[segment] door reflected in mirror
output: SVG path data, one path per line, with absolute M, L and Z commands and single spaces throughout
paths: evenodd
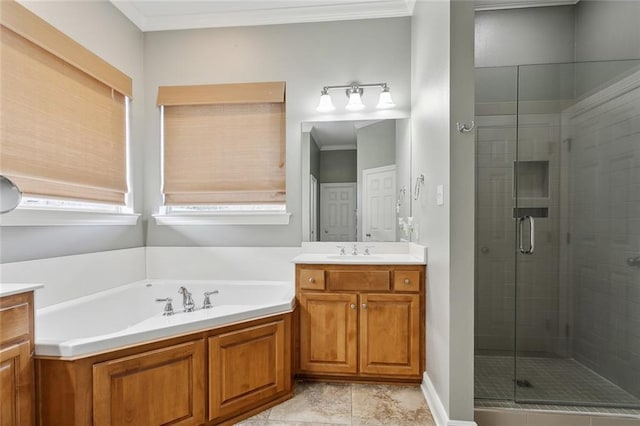
M 399 219 L 411 216 L 410 178 L 411 150 L 409 119 L 383 120 L 316 122 L 303 123 L 302 143 L 303 241 L 409 241 L 409 237 L 399 225 Z

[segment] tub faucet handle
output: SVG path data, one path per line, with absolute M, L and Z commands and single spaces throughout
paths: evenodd
M 186 288 L 182 286 L 179 290 L 179 294 L 182 294 L 183 298 L 183 303 L 184 311 L 186 312 L 190 312 L 194 311 L 195 305 L 194 301 L 193 300 L 192 295 Z
M 166 304 L 163 310 L 163 316 L 170 316 L 174 314 L 172 303 L 172 298 L 166 297 L 168 298 L 158 298 L 154 300 L 157 302 L 166 302 Z
M 214 290 L 214 291 L 205 292 L 204 295 L 203 309 L 209 309 L 213 307 L 210 300 L 210 295 L 217 294 L 220 292 L 218 290 Z

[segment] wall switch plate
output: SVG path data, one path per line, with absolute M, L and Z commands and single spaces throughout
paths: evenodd
M 442 206 L 440 205 L 444 205 L 444 188 L 442 184 L 436 186 L 436 204 Z

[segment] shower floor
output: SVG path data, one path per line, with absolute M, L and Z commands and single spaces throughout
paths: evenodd
M 530 386 L 516 386 L 517 400 L 521 402 L 549 403 L 585 405 L 599 405 L 640 408 L 640 399 L 624 390 L 573 359 L 534 357 L 518 357 L 518 380 L 527 381 Z M 475 355 L 475 398 L 498 400 L 513 400 L 514 385 L 513 380 L 514 357 L 500 356 Z

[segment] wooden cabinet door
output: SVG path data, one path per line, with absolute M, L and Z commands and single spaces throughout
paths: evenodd
M 333 374 L 356 373 L 357 369 L 357 294 L 316 293 L 306 292 L 300 294 L 300 371 Z
M 412 376 L 420 376 L 420 311 L 419 306 L 420 296 L 416 294 L 361 294 L 360 299 L 360 373 L 377 375 Z
M 290 343 L 286 340 L 285 321 L 281 320 L 208 338 L 209 352 L 209 421 L 237 414 L 259 405 L 290 387 L 290 369 L 285 365 L 290 359 Z
M 193 341 L 97 364 L 93 368 L 93 388 L 94 426 L 109 425 L 154 426 L 167 424 L 187 426 L 204 424 L 205 420 L 204 358 L 204 340 Z
M 24 426 L 33 424 L 33 405 L 32 401 L 33 389 L 33 375 L 32 362 L 30 356 L 30 345 L 29 340 L 0 349 L 0 426 Z

